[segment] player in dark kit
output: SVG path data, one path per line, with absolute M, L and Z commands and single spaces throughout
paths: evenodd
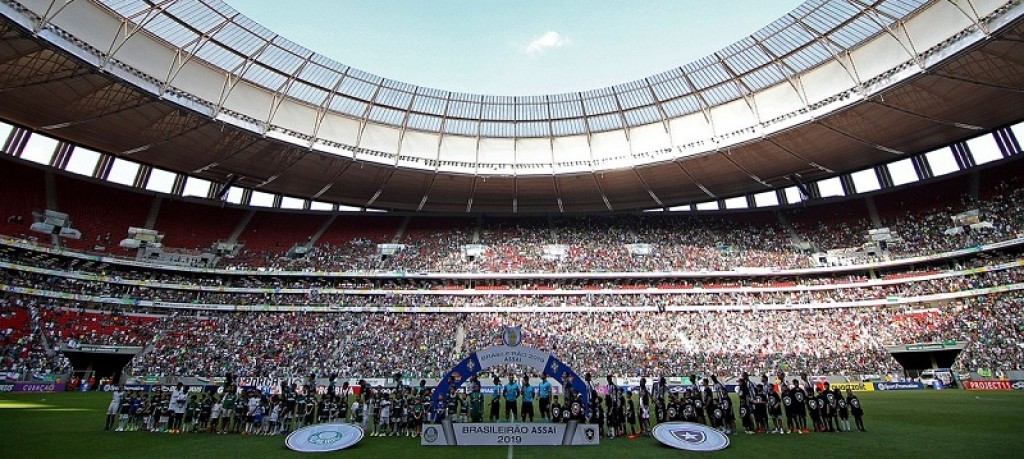
M 753 396 L 754 414 L 754 418 L 756 427 L 755 432 L 768 432 L 768 401 L 763 391 L 763 385 L 758 384 Z
M 610 425 L 613 429 L 613 432 L 616 437 L 624 435 L 625 427 L 625 412 L 624 399 L 621 395 L 621 389 L 612 388 L 612 395 L 608 396 L 612 401 L 611 407 Z
M 723 428 L 726 434 L 730 435 L 734 434 L 736 430 L 735 419 L 735 413 L 733 409 L 733 405 L 732 400 L 728 393 L 723 390 L 719 397 L 719 402 L 718 400 L 719 407 L 723 412 Z
M 808 430 L 806 426 L 807 405 L 808 395 L 800 384 L 798 380 L 794 379 L 792 382 L 793 386 L 792 392 L 793 396 L 793 403 L 795 414 L 797 433 L 808 433 Z
M 501 381 L 497 376 L 493 380 L 494 386 L 492 390 L 490 404 L 489 422 L 497 422 L 500 418 L 500 405 L 502 394 L 502 386 Z
M 639 431 L 643 434 L 648 436 L 651 434 L 650 413 L 650 394 L 642 384 L 639 408 Z
M 839 388 L 835 388 L 833 391 L 834 396 L 836 399 L 838 414 L 839 418 L 837 428 L 841 431 L 848 432 L 850 431 L 849 416 L 849 407 L 845 399 L 842 395 Z
M 591 393 L 591 404 L 592 424 L 596 424 L 598 427 L 598 432 L 599 436 L 605 436 L 605 425 L 606 421 L 605 410 L 601 402 L 596 390 Z
M 560 422 L 564 423 L 568 423 L 570 420 L 575 418 L 573 411 L 573 407 L 575 404 L 570 402 L 570 398 L 569 394 L 567 394 L 563 404 L 561 414 L 561 418 Z
M 862 418 L 863 414 L 863 410 L 859 399 L 854 395 L 850 389 L 847 389 L 847 394 L 846 401 L 850 408 L 851 413 L 854 417 L 856 425 L 861 432 L 866 432 Z
M 825 421 L 828 431 L 833 432 L 840 430 L 837 427 L 838 408 L 836 396 L 830 388 L 830 383 L 826 381 L 824 384 L 823 394 L 825 403 Z
M 708 384 L 708 380 L 704 378 L 702 391 L 703 405 L 707 418 L 710 422 L 711 427 L 716 428 L 720 427 L 714 415 L 714 411 L 716 407 L 716 403 L 714 397 L 714 392 Z
M 828 432 L 829 430 L 828 421 L 830 416 L 827 403 L 826 392 L 820 388 L 817 391 L 816 399 L 818 400 L 818 405 L 820 428 L 822 432 Z
M 818 432 L 822 431 L 822 420 L 821 416 L 822 412 L 819 402 L 819 398 L 817 394 L 815 394 L 808 397 L 807 406 L 812 422 L 812 428 Z
M 782 414 L 781 398 L 778 392 L 773 389 L 768 392 L 768 409 L 769 415 L 772 421 L 772 433 L 780 434 L 784 433 L 781 420 Z
M 596 391 L 596 390 L 591 391 L 588 399 L 589 405 L 589 413 L 586 422 L 589 424 L 600 424 L 600 420 L 597 416 L 597 411 L 600 406 L 600 399 Z
M 693 422 L 704 424 L 706 420 L 705 415 L 705 409 L 704 400 L 699 390 L 695 389 L 690 395 L 689 399 L 692 403 L 696 420 Z
M 559 401 L 559 396 L 555 395 L 551 403 L 550 407 L 552 422 L 561 422 L 562 411 L 562 407 Z
M 617 405 L 617 397 L 615 397 L 616 390 L 614 386 L 609 385 L 607 389 L 608 391 L 605 397 L 606 415 L 606 421 L 608 429 L 609 438 L 613 438 L 618 435 L 619 415 L 619 411 Z
M 476 422 L 474 423 L 482 422 L 483 416 L 483 395 L 479 383 L 475 382 L 472 386 L 472 391 L 469 396 L 471 422 Z
M 739 404 L 741 422 L 744 429 L 745 433 L 750 434 L 755 434 L 755 429 L 751 407 L 751 404 L 742 402 Z
M 634 431 L 637 419 L 636 413 L 635 402 L 631 392 L 627 391 L 625 395 L 625 401 L 623 404 L 625 408 L 625 417 L 626 433 L 629 438 L 637 438 L 639 431 Z
M 797 430 L 796 425 L 796 411 L 794 406 L 793 395 L 794 389 L 783 380 L 780 384 L 782 391 L 781 401 L 786 414 L 786 429 L 785 433 L 790 434 Z

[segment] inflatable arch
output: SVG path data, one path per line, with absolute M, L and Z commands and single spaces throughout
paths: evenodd
M 446 406 L 449 395 L 454 393 L 473 376 L 488 368 L 499 365 L 517 364 L 532 368 L 539 373 L 544 373 L 561 383 L 563 387 L 572 387 L 576 392 L 581 394 L 585 413 L 589 414 L 589 401 L 590 395 L 585 382 L 575 371 L 551 353 L 534 348 L 521 346 L 522 334 L 519 327 L 505 327 L 502 333 L 502 344 L 493 346 L 471 353 L 446 373 L 436 386 L 431 397 L 432 411 L 435 416 Z

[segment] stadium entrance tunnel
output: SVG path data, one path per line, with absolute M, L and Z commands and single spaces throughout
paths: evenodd
M 75 374 L 94 375 L 97 381 L 101 378 L 110 377 L 112 381 L 119 381 L 123 369 L 131 360 L 136 354 L 118 353 L 107 354 L 92 352 L 83 352 L 65 351 L 64 354 L 70 362 Z
M 940 342 L 915 343 L 885 346 L 886 351 L 908 372 L 916 374 L 923 370 L 937 368 L 951 368 L 957 357 L 968 344 L 964 341 L 947 340 Z
M 449 397 L 473 376 L 490 367 L 501 365 L 521 365 L 529 367 L 558 381 L 563 388 L 572 387 L 574 391 L 582 395 L 581 400 L 585 413 L 589 415 L 589 393 L 585 382 L 574 370 L 551 353 L 533 348 L 507 344 L 493 346 L 471 353 L 444 375 L 435 388 L 431 397 L 431 409 L 434 419 L 438 419 L 445 408 Z

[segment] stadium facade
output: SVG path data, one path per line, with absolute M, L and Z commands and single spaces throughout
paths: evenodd
M 103 346 L 135 355 L 131 375 L 293 377 L 312 371 L 383 377 L 400 368 L 435 377 L 474 343 L 487 343 L 497 321 L 514 319 L 536 334 L 529 344 L 559 350 L 581 371 L 680 375 L 686 369 L 727 373 L 784 366 L 822 374 L 899 372 L 882 344 L 949 339 L 972 341 L 960 363 L 966 372 L 1021 370 L 1019 323 L 1024 217 L 1019 176 L 1024 95 L 1024 8 L 1016 1 L 809 1 L 758 32 L 706 58 L 634 82 L 572 94 L 508 97 L 455 93 L 393 81 L 344 66 L 275 35 L 218 1 L 0 1 L 0 115 L 3 134 L 0 266 L 4 272 L 6 344 L 19 344 L 1 368 L 24 376 L 70 370 L 55 346 L 70 355 Z M 387 347 L 381 329 L 422 345 Z M 225 353 L 194 352 L 193 343 L 213 343 Z M 332 349 L 328 363 L 309 359 L 320 348 Z M 979 335 L 961 323 L 986 323 L 990 333 Z M 343 357 L 359 353 L 375 356 L 358 362 Z M 817 331 L 799 335 L 794 322 Z

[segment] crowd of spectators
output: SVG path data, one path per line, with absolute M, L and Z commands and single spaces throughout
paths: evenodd
M 733 374 L 744 369 L 770 370 L 786 368 L 820 374 L 875 374 L 900 373 L 898 364 L 885 353 L 882 345 L 958 338 L 970 342 L 959 363 L 964 369 L 1018 370 L 1024 368 L 1024 302 L 1014 294 L 973 298 L 931 308 L 890 307 L 755 311 L 713 311 L 697 313 L 529 313 L 423 314 L 221 313 L 202 316 L 170 316 L 157 325 L 162 331 L 152 351 L 133 362 L 130 372 L 136 375 L 218 375 L 230 371 L 240 375 L 291 376 L 310 370 L 323 374 L 334 372 L 365 377 L 390 375 L 397 371 L 436 378 L 466 354 L 496 342 L 501 325 L 520 324 L 525 331 L 525 344 L 556 353 L 580 371 L 629 375 L 688 374 L 694 371 Z
M 26 296 L 12 295 L 5 295 L 0 298 L 0 379 L 16 379 L 29 377 L 41 379 L 54 374 L 64 374 L 70 372 L 71 366 L 67 358 L 61 353 L 57 351 L 44 334 L 45 332 L 40 324 L 40 315 L 43 310 L 54 307 L 55 302 Z
M 774 286 L 768 291 L 750 291 L 742 289 L 742 282 L 709 285 L 709 289 L 694 289 L 675 291 L 671 293 L 614 293 L 622 284 L 597 285 L 609 290 L 584 294 L 560 294 L 537 291 L 530 295 L 460 295 L 458 290 L 443 294 L 404 293 L 400 290 L 371 294 L 329 292 L 314 288 L 298 290 L 294 293 L 246 291 L 232 292 L 197 290 L 188 283 L 159 287 L 87 280 L 12 269 L 0 269 L 0 281 L 7 285 L 103 298 L 113 298 L 123 302 L 136 303 L 143 301 L 201 306 L 206 305 L 251 306 L 258 305 L 336 307 L 397 307 L 401 306 L 446 307 L 489 306 L 512 310 L 523 307 L 578 306 L 598 307 L 611 306 L 630 306 L 653 307 L 663 310 L 667 307 L 716 305 L 756 307 L 766 305 L 816 305 L 887 299 L 892 297 L 909 298 L 1020 283 L 1024 280 L 1024 268 L 1014 266 L 1003 269 L 989 269 L 970 274 L 954 273 L 945 277 L 917 277 L 897 275 L 895 283 L 875 285 L 849 284 L 805 286 L 791 285 Z M 644 287 L 631 284 L 624 285 L 631 288 Z
M 629 375 L 758 372 L 780 369 L 813 373 L 879 374 L 899 373 L 897 363 L 884 352 L 883 344 L 954 339 L 970 342 L 957 364 L 964 369 L 1024 370 L 1024 302 L 1017 293 L 962 298 L 929 305 L 774 309 L 757 306 L 798 306 L 925 296 L 1021 283 L 1024 269 L 1016 267 L 965 274 L 945 272 L 954 265 L 980 267 L 1017 259 L 1016 253 L 955 259 L 878 274 L 866 269 L 840 274 L 635 280 L 631 279 L 480 280 L 473 283 L 363 277 L 280 276 L 205 273 L 139 268 L 3 247 L 0 260 L 21 265 L 0 269 L 0 284 L 92 297 L 89 302 L 10 293 L 0 299 L 0 372 L 42 374 L 68 371 L 68 361 L 54 346 L 70 342 L 145 346 L 127 370 L 134 376 L 225 375 L 284 377 L 315 372 L 371 377 L 402 373 L 437 377 L 468 352 L 493 343 L 500 325 L 519 324 L 527 331 L 525 344 L 556 352 L 580 371 Z M 359 238 L 315 246 L 301 259 L 271 252 L 243 252 L 227 262 L 227 268 L 264 268 L 299 271 L 541 273 L 687 271 L 813 267 L 818 261 L 809 252 L 855 247 L 867 242 L 867 230 L 886 225 L 900 238 L 880 256 L 897 258 L 930 254 L 1018 237 L 1024 228 L 1024 188 L 1007 184 L 981 200 L 966 197 L 940 206 L 882 218 L 881 226 L 859 218 L 809 225 L 806 221 L 739 216 L 635 215 L 512 219 L 482 218 L 474 226 L 415 232 L 396 240 L 405 248 L 383 256 L 377 245 L 391 238 Z M 499 307 L 501 313 L 267 312 L 217 312 L 202 305 Z M 468 295 L 457 292 L 469 286 L 479 289 L 569 290 L 688 289 L 674 292 L 504 295 Z M 140 301 L 194 305 L 195 309 L 169 313 L 166 309 L 133 307 Z M 597 307 L 586 312 L 523 312 L 521 307 L 582 306 Z M 953 216 L 976 209 L 982 226 L 958 227 Z M 730 305 L 732 310 L 667 312 L 668 307 Z M 330 293 L 327 289 L 377 289 L 385 294 Z M 200 287 L 274 290 L 270 292 L 204 290 Z M 603 309 L 620 306 L 647 307 L 644 312 Z M 34 272 L 25 266 L 57 270 L 57 275 Z M 454 290 L 432 294 L 407 292 L 420 289 Z M 895 283 L 864 285 L 875 277 Z M 465 249 L 478 243 L 482 252 L 469 254 Z
M 415 233 L 400 239 L 405 248 L 391 255 L 380 254 L 374 241 L 363 237 L 342 244 L 314 246 L 308 256 L 294 259 L 283 258 L 279 252 L 249 253 L 223 263 L 233 269 L 268 268 L 284 270 L 508 273 L 515 272 L 613 272 L 676 271 L 721 271 L 747 267 L 791 269 L 819 266 L 822 262 L 812 255 L 834 249 L 857 249 L 869 241 L 868 230 L 875 228 L 889 228 L 897 239 L 887 243 L 884 251 L 862 259 L 869 261 L 926 255 L 1015 238 L 1024 231 L 1024 207 L 1017 205 L 1024 196 L 1024 188 L 1004 183 L 987 200 L 964 196 L 957 201 L 881 219 L 877 225 L 866 215 L 845 216 L 846 220 L 827 221 L 793 219 L 790 225 L 761 215 L 660 215 L 596 216 L 553 218 L 484 219 L 472 234 L 463 228 Z M 956 222 L 954 216 L 977 209 L 981 224 L 973 227 Z M 483 253 L 468 256 L 463 248 L 468 244 L 481 244 Z
M 293 377 L 313 371 L 319 374 L 337 373 L 357 377 L 384 377 L 398 372 L 421 377 L 439 377 L 466 354 L 498 342 L 501 325 L 523 325 L 525 345 L 551 351 L 579 370 L 597 374 L 644 375 L 704 373 L 734 374 L 742 370 L 770 371 L 782 369 L 820 374 L 900 374 L 899 366 L 884 350 L 883 345 L 956 339 L 969 342 L 957 365 L 962 370 L 992 369 L 1004 371 L 1024 369 L 1024 299 L 1013 292 L 924 305 L 810 309 L 679 312 L 610 312 L 390 313 L 234 312 L 193 311 L 172 313 L 155 320 L 130 316 L 120 319 L 131 324 L 131 335 L 113 333 L 101 343 L 147 345 L 126 370 L 132 376 L 218 376 L 230 373 L 242 376 Z M 60 353 L 49 352 L 39 334 L 25 329 L 29 339 L 4 346 L 4 371 L 56 372 L 68 367 Z M 59 311 L 65 314 L 105 315 L 100 311 L 69 312 L 75 303 L 8 296 L 2 306 L 4 317 L 39 309 L 40 320 Z M 52 321 L 43 326 L 51 337 L 66 337 L 65 322 Z

